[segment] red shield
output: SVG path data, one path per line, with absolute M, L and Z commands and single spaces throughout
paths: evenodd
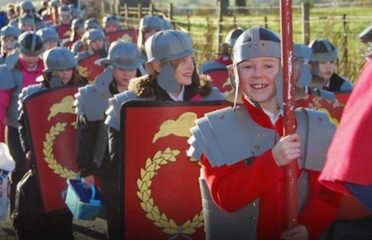
M 58 25 L 56 28 L 58 34 L 60 39 L 65 39 L 70 37 L 71 32 L 70 25 L 68 24 L 60 24 L 62 25 Z
M 213 86 L 217 87 L 221 92 L 227 92 L 231 91 L 231 85 L 230 83 L 228 71 L 225 69 L 216 69 L 206 72 L 205 74 L 210 76 L 213 81 Z
M 76 161 L 76 136 L 75 124 L 76 116 L 73 109 L 74 94 L 78 91 L 78 87 L 69 87 L 51 90 L 34 94 L 27 98 L 24 102 L 25 117 L 28 131 L 29 140 L 34 161 L 42 199 L 43 206 L 45 213 L 66 209 L 64 201 L 63 194 L 67 187 L 66 182 L 67 178 L 74 178 L 78 169 Z
M 344 107 L 344 105 L 339 102 L 331 101 L 325 99 L 317 96 L 307 94 L 307 95 L 300 99 L 295 101 L 296 107 L 310 108 L 321 111 L 326 113 L 332 122 L 336 125 L 338 125 L 341 118 Z
M 122 40 L 128 42 L 136 43 L 137 41 L 137 30 L 133 29 L 124 29 L 126 30 L 115 31 L 117 32 L 112 32 L 107 34 L 106 37 L 109 42 L 110 43 L 117 40 Z
M 190 135 L 189 129 L 194 125 L 194 120 L 203 116 L 207 112 L 225 107 L 226 103 L 220 102 L 176 103 L 141 102 L 134 101 L 123 104 L 121 116 L 122 143 L 124 167 L 122 167 L 122 176 L 121 187 L 123 196 L 121 218 L 121 224 L 123 231 L 124 239 L 183 239 L 187 238 L 196 239 L 205 239 L 203 225 L 201 198 L 198 181 L 200 168 L 196 162 L 190 161 L 186 154 L 188 147 L 187 139 Z
M 337 92 L 335 93 L 336 97 L 342 104 L 346 105 L 346 103 L 349 98 L 351 94 L 351 90 L 350 92 Z
M 101 56 L 97 54 L 95 54 L 79 61 L 79 67 L 78 67 L 80 75 L 86 78 L 90 83 L 95 81 L 96 76 L 103 72 L 104 68 L 104 67 L 96 65 L 95 62 L 97 60 L 101 58 Z

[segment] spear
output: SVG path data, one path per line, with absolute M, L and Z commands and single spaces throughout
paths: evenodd
M 281 33 L 281 53 L 283 76 L 284 118 L 284 136 L 295 133 L 296 129 L 294 106 L 295 90 L 293 82 L 293 48 L 292 25 L 292 0 L 280 0 Z M 297 225 L 297 170 L 296 161 L 293 161 L 286 166 L 286 203 L 287 207 L 286 216 L 286 221 L 288 229 L 290 229 Z

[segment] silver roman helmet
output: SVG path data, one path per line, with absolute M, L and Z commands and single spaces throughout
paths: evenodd
M 230 48 L 234 48 L 233 47 L 238 37 L 242 34 L 244 30 L 241 28 L 236 28 L 231 30 L 230 30 L 226 36 L 225 39 L 224 43 L 227 44 Z
M 13 26 L 7 25 L 3 27 L 2 27 L 0 31 L 0 34 L 1 38 L 11 37 L 15 37 L 13 38 L 18 39 L 19 35 L 21 34 L 21 30 L 18 28 Z
M 107 65 L 115 67 L 126 70 L 131 70 L 136 69 L 140 67 L 140 53 L 137 47 L 137 46 L 132 43 L 121 41 L 114 41 L 110 46 L 107 58 L 103 58 L 96 61 L 97 66 L 98 65 Z
M 84 26 L 85 31 L 87 31 L 91 29 L 100 29 L 102 28 L 97 19 L 94 18 L 90 18 L 86 20 L 85 19 Z
M 145 15 L 140 21 L 139 26 L 139 30 L 137 42 L 137 46 L 140 48 L 142 48 L 145 41 L 144 36 L 144 31 L 149 28 L 152 28 L 156 30 L 154 31 L 159 31 L 163 29 L 164 25 L 163 19 L 159 16 L 155 15 Z
M 99 29 L 91 29 L 86 32 L 85 31 L 85 36 L 88 42 L 94 41 L 100 39 L 105 39 L 105 35 L 102 29 L 101 28 Z
M 35 8 L 32 2 L 27 0 L 28 1 L 21 1 L 20 5 L 19 5 L 21 9 L 23 12 L 24 13 L 30 13 L 35 11 Z
M 319 62 L 336 61 L 338 57 L 338 49 L 334 47 L 335 46 L 326 39 L 321 39 L 319 40 L 315 40 L 310 43 L 309 46 L 312 50 L 312 55 L 311 62 Z
M 311 73 L 317 78 L 321 78 L 321 75 L 319 67 L 319 63 L 323 62 L 336 61 L 338 57 L 338 49 L 333 46 L 327 39 L 322 39 L 318 40 L 315 40 L 310 43 L 309 46 L 312 50 L 312 55 L 310 63 L 312 64 Z
M 108 15 L 103 18 L 103 26 L 106 27 L 108 25 L 114 25 L 118 27 L 119 29 L 120 27 L 120 22 L 118 17 L 113 15 Z
M 60 41 L 59 36 L 57 32 L 54 28 L 50 27 L 46 27 L 41 29 L 40 29 L 35 33 L 40 36 L 44 43 L 48 41 L 53 42 L 58 42 Z
M 278 35 L 270 30 L 262 27 L 254 27 L 245 31 L 239 36 L 234 45 L 233 52 L 233 64 L 228 67 L 232 68 L 234 72 L 234 78 L 232 81 L 232 85 L 235 89 L 234 104 L 234 108 L 238 99 L 239 89 L 239 79 L 238 64 L 246 60 L 257 57 L 271 57 L 281 59 L 281 54 L 280 39 Z M 279 71 L 275 79 L 276 87 L 276 95 L 278 104 L 282 106 L 283 100 L 282 73 L 283 72 Z
M 76 18 L 72 21 L 71 26 L 71 30 L 75 30 L 81 28 L 85 29 L 84 28 L 84 21 L 80 18 Z
M 68 69 L 73 68 L 77 66 L 77 62 L 75 58 L 73 53 L 66 48 L 64 47 L 58 47 L 49 50 L 44 53 L 43 56 L 44 63 L 45 69 L 44 67 L 44 72 L 51 72 L 55 71 Z
M 175 92 L 179 89 L 180 85 L 175 78 L 175 70 L 172 65 L 171 61 L 191 55 L 195 51 L 192 47 L 192 41 L 190 37 L 187 33 L 181 31 L 171 30 L 165 30 L 167 31 L 162 31 L 156 34 L 151 42 L 151 50 L 154 58 L 160 62 L 160 73 L 157 78 L 159 86 L 168 92 Z
M 18 44 L 20 52 L 28 56 L 37 56 L 41 54 L 43 50 L 43 42 L 40 36 L 39 37 L 36 33 L 29 31 L 21 34 L 18 39 Z

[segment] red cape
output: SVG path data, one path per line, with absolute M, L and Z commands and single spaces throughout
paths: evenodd
M 351 195 L 350 191 L 343 185 L 346 183 L 353 183 L 361 185 L 372 185 L 372 173 L 371 175 L 372 162 L 371 158 L 372 152 L 371 138 L 372 134 L 372 60 L 369 60 L 365 65 L 356 85 L 345 107 L 340 124 L 336 131 L 335 135 L 329 149 L 325 166 L 320 177 L 320 182 L 333 190 L 346 194 Z

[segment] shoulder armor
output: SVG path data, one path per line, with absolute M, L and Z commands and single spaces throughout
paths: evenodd
M 75 94 L 76 102 L 75 101 L 76 111 L 77 115 L 84 115 L 90 121 L 96 121 L 104 119 L 104 114 L 108 107 L 108 98 L 110 97 L 109 92 L 102 93 L 97 90 L 94 85 L 91 84 L 80 88 L 77 94 Z
M 336 97 L 334 93 L 320 88 L 312 88 L 314 89 L 310 89 L 312 90 L 312 94 L 316 96 L 321 97 L 330 101 L 334 101 L 336 98 Z
M 199 72 L 200 74 L 204 74 L 208 72 L 213 70 L 226 69 L 226 66 L 223 64 L 219 62 L 215 61 L 207 61 L 209 62 L 202 63 L 199 68 Z
M 220 100 L 225 100 L 225 99 L 224 95 L 220 92 L 218 88 L 214 87 L 212 87 L 211 91 L 208 95 L 203 97 L 203 100 L 207 101 Z
M 275 142 L 276 134 L 273 130 L 263 128 L 252 120 L 244 107 L 237 108 L 235 111 L 230 107 L 208 113 L 202 118 L 196 120 L 196 126 L 191 129 L 192 135 L 188 141 L 190 147 L 187 154 L 195 159 L 200 159 L 202 153 L 206 154 L 212 166 L 230 165 L 250 157 L 259 155 L 272 147 Z
M 26 98 L 34 94 L 35 93 L 39 92 L 44 89 L 43 88 L 41 84 L 35 84 L 28 86 L 22 89 L 21 94 L 20 92 L 19 99 L 22 101 L 26 99 Z
M 0 65 L 0 74 L 1 78 L 0 83 L 0 89 L 11 89 L 15 87 L 16 87 L 16 82 L 13 75 L 12 71 L 8 69 L 6 65 L 5 64 L 1 64 L 3 65 Z
M 22 104 L 25 99 L 30 96 L 34 94 L 35 93 L 39 92 L 43 89 L 41 85 L 42 84 L 34 84 L 32 85 L 31 85 L 22 89 L 21 93 L 19 95 L 18 109 L 21 110 L 22 108 Z
M 103 92 L 108 90 L 109 89 L 109 85 L 112 83 L 113 79 L 113 69 L 110 67 L 106 67 L 104 71 L 97 76 L 96 79 L 93 84 L 98 91 Z
M 344 81 L 341 86 L 340 89 L 343 92 L 347 92 L 352 91 L 353 87 L 353 85 L 350 80 L 346 78 L 341 76 L 341 77 Z
M 300 109 L 296 111 L 297 127 L 297 132 L 301 139 L 301 144 L 303 147 L 301 150 L 301 157 L 299 160 L 300 168 L 303 168 L 311 170 L 320 171 L 323 167 L 325 162 L 327 151 L 335 132 L 336 126 L 331 122 L 326 113 L 325 113 L 311 109 Z
M 10 70 L 14 69 L 15 66 L 18 61 L 19 57 L 19 51 L 17 50 L 12 53 L 12 54 L 7 56 L 5 60 L 5 64 L 8 69 Z
M 120 113 L 122 104 L 129 101 L 135 100 L 139 100 L 141 99 L 137 97 L 133 91 L 126 91 L 121 93 L 120 93 L 109 99 L 109 104 L 111 106 L 107 109 L 106 113 L 107 117 L 105 121 L 105 124 L 117 130 L 118 131 L 120 131 Z

